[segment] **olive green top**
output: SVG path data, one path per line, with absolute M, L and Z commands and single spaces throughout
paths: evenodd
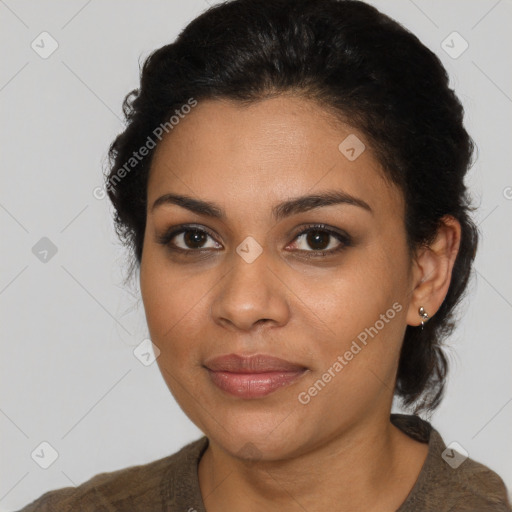
M 153 512 L 206 512 L 202 498 L 198 478 L 198 463 L 208 444 L 208 437 L 203 437 L 183 447 L 176 453 L 144 465 L 133 466 L 113 472 L 99 474 L 77 487 L 69 487 L 48 492 L 18 512 L 50 512 L 79 511 L 132 512 L 136 511 Z M 497 474 L 485 466 L 461 455 L 451 448 L 447 449 L 440 435 L 428 422 L 412 415 L 391 414 L 391 422 L 415 440 L 428 443 L 429 448 L 427 457 L 417 480 L 406 499 L 396 512 L 512 512 L 504 482 Z

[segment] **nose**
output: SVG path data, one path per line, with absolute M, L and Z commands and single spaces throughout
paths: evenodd
M 214 321 L 220 325 L 234 330 L 249 331 L 262 324 L 277 326 L 282 326 L 286 324 L 290 313 L 288 301 L 286 295 L 287 287 L 276 277 L 277 271 L 271 268 L 268 253 L 264 250 L 259 257 L 249 263 L 235 252 L 232 256 L 231 268 L 221 281 L 212 300 L 211 313 Z

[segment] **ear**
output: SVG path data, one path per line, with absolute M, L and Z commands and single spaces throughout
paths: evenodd
M 460 223 L 453 216 L 444 216 L 433 242 L 427 246 L 420 247 L 416 252 L 413 264 L 413 286 L 412 295 L 407 314 L 407 325 L 417 326 L 421 324 L 422 319 L 418 311 L 421 306 L 431 318 L 441 306 L 450 286 L 452 271 L 460 247 L 461 229 Z

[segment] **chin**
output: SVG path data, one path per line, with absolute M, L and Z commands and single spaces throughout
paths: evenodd
M 279 460 L 288 457 L 299 448 L 301 441 L 297 436 L 303 426 L 289 415 L 281 410 L 276 413 L 247 413 L 241 412 L 237 414 L 233 411 L 224 415 L 222 425 L 208 421 L 211 429 L 205 434 L 233 456 L 247 460 Z

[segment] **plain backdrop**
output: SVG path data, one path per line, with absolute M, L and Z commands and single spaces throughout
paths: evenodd
M 46 1 L 0 0 L 0 38 L 2 51 L 0 76 L 1 158 L 0 219 L 2 230 L 0 289 L 1 325 L 1 364 L 0 427 L 1 434 L 0 511 L 16 510 L 50 489 L 79 484 L 98 473 L 149 462 L 170 454 L 202 435 L 175 403 L 155 364 L 144 366 L 133 351 L 148 334 L 137 287 L 123 286 L 127 258 L 114 234 L 109 200 L 95 198 L 92 191 L 101 184 L 108 145 L 122 128 L 121 102 L 126 93 L 138 86 L 139 65 L 151 51 L 172 41 L 187 23 L 209 6 L 204 0 Z M 408 27 L 441 58 L 466 109 L 466 126 L 478 145 L 478 158 L 467 179 L 479 210 L 476 215 L 482 235 L 473 281 L 460 325 L 447 344 L 451 368 L 446 398 L 431 420 L 447 443 L 456 441 L 474 458 L 501 474 L 509 489 L 512 485 L 512 377 L 511 372 L 512 262 L 512 181 L 510 157 L 512 97 L 511 40 L 512 0 L 381 0 L 370 2 Z M 47 58 L 41 57 L 57 43 L 59 47 Z M 47 470 L 40 467 L 59 454 Z

